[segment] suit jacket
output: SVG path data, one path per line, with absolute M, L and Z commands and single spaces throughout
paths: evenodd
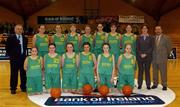
M 144 40 L 143 36 L 139 36 L 137 39 L 136 43 L 136 47 L 137 51 L 136 50 L 137 54 L 137 60 L 140 61 L 152 61 L 152 56 L 154 45 L 154 38 L 151 36 L 146 36 L 146 39 Z M 146 57 L 145 58 L 141 58 L 141 54 L 146 54 Z
M 172 48 L 172 45 L 170 40 L 169 37 L 163 34 L 162 33 L 159 43 L 158 47 L 156 44 L 155 44 L 153 52 L 153 61 L 152 62 L 157 64 L 162 63 L 167 63 L 168 56 Z
M 23 44 L 22 42 L 23 48 L 23 54 L 21 54 L 21 47 L 20 42 L 17 38 L 15 34 L 12 35 L 7 38 L 6 46 L 6 50 L 7 54 L 10 58 L 10 60 L 18 60 L 20 58 L 25 58 L 26 56 L 27 46 L 28 40 L 23 34 L 22 37 Z

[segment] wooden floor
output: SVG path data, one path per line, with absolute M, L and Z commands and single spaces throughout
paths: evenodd
M 28 99 L 26 94 L 20 91 L 19 86 L 16 95 L 11 95 L 9 89 L 9 77 L 10 67 L 9 62 L 5 61 L 0 61 L 0 106 L 3 107 L 8 107 L 37 107 L 37 105 L 33 103 Z M 168 84 L 169 88 L 170 88 L 176 93 L 176 97 L 175 101 L 171 103 L 168 107 L 178 107 L 180 104 L 180 59 L 175 60 L 177 61 L 172 61 L 172 60 L 168 62 Z

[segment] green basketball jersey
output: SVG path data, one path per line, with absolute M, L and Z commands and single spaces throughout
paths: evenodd
M 48 35 L 46 35 L 43 37 L 42 37 L 38 34 L 36 34 L 36 40 L 35 44 L 38 48 L 39 52 L 44 51 L 48 52 Z
M 45 65 L 44 63 L 45 67 L 45 73 L 60 73 L 60 58 L 59 57 L 61 56 L 57 55 L 54 57 L 53 58 L 51 57 L 47 54 L 44 56 L 45 60 Z
M 65 35 L 63 33 L 59 38 L 56 34 L 51 37 L 53 38 L 55 45 L 56 43 L 56 52 L 61 55 L 64 53 L 65 53 L 65 43 L 66 45 L 65 41 L 66 43 L 65 39 Z
M 106 40 L 106 33 L 105 32 L 101 33 L 101 34 L 97 32 L 95 35 L 95 49 L 99 49 L 102 50 L 102 45 Z
M 82 36 L 82 42 L 81 51 L 85 50 L 83 48 L 83 43 L 88 42 L 89 42 L 91 46 L 90 50 L 92 53 L 93 48 L 93 44 L 94 46 L 93 41 L 94 41 L 92 35 L 91 34 L 87 36 L 86 37 L 84 33 Z
M 123 53 L 122 55 L 121 55 L 122 59 L 120 65 L 118 65 L 119 67 L 119 73 L 122 74 L 134 74 L 135 70 L 135 66 L 136 62 L 135 60 L 135 56 L 133 54 L 131 58 L 126 58 Z
M 73 36 L 70 34 L 68 34 L 67 38 L 67 42 L 70 42 L 74 44 L 74 50 L 77 54 L 79 51 L 79 44 L 78 37 L 78 33 L 77 33 Z
M 132 54 L 135 55 L 136 55 L 136 38 L 134 37 L 134 33 L 133 35 L 127 36 L 124 34 L 122 36 L 122 47 L 121 54 L 125 53 L 124 52 L 125 46 L 127 43 L 131 44 L 132 50 Z
M 64 54 L 65 56 L 64 60 L 63 73 L 76 73 L 77 71 L 76 58 L 76 54 L 71 58 L 68 57 L 66 53 Z
M 104 56 L 104 54 L 100 54 L 101 56 L 100 61 L 98 63 L 98 73 L 101 74 L 112 74 L 113 68 L 113 62 L 114 64 L 112 55 L 111 53 L 108 57 Z
M 93 59 L 93 55 L 94 54 L 90 53 L 86 55 L 82 53 L 80 53 L 80 58 L 79 69 L 81 74 L 81 72 L 86 73 L 91 73 L 92 74 L 93 73 L 94 63 Z
M 42 68 L 41 64 L 41 60 L 39 56 L 38 55 L 37 59 L 33 59 L 29 57 L 31 56 L 28 56 L 27 65 L 28 65 L 27 69 L 28 67 L 27 72 L 27 77 L 40 76 L 42 76 L 42 69 L 40 68 Z
M 119 54 L 120 52 L 120 35 L 118 32 L 117 34 L 113 36 L 109 33 L 107 39 L 107 40 L 111 47 L 110 52 L 113 54 Z

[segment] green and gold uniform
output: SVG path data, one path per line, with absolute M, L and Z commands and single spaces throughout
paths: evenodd
M 97 59 L 98 55 L 102 53 L 102 46 L 103 44 L 106 40 L 106 33 L 105 32 L 101 33 L 98 33 L 98 31 L 95 35 L 95 39 L 94 42 L 95 40 L 94 46 L 95 44 L 94 49 L 94 53 Z
M 125 51 L 125 45 L 128 44 L 126 43 L 131 44 L 132 50 L 132 54 L 135 55 L 136 55 L 136 36 L 135 38 L 134 34 L 127 36 L 124 34 L 122 36 L 122 46 L 121 53 L 122 55 Z
M 123 54 L 119 57 L 122 57 L 121 63 L 117 66 L 119 66 L 119 74 L 118 85 L 118 89 L 123 89 L 121 88 L 125 85 L 131 85 L 129 86 L 134 87 L 134 80 L 135 66 L 136 62 L 135 57 L 133 54 L 131 58 L 126 58 L 124 54 Z
M 27 74 L 26 72 L 27 78 L 27 92 L 28 94 L 33 93 L 37 93 L 35 92 L 41 93 L 43 91 L 42 76 L 42 71 L 41 67 L 42 68 L 41 64 L 41 60 L 39 56 L 35 59 L 32 59 L 29 55 L 27 58 Z
M 78 33 L 77 33 L 73 36 L 70 34 L 67 35 L 67 42 L 69 42 L 73 43 L 74 47 L 74 50 L 77 54 L 79 51 L 79 46 Z
M 84 33 L 82 36 L 81 47 L 81 52 L 84 50 L 83 43 L 88 42 L 90 43 L 91 47 L 90 48 L 90 52 L 93 52 L 93 47 L 94 43 L 92 42 L 94 42 L 93 38 L 91 34 L 87 36 L 86 37 Z
M 42 38 L 39 34 L 36 34 L 36 40 L 35 45 L 37 46 L 38 50 L 38 55 L 42 57 L 44 57 L 44 55 L 48 53 L 48 35 L 44 35 Z
M 106 85 L 110 88 L 114 87 L 113 86 L 113 84 L 111 82 L 112 75 L 113 69 L 113 62 L 114 64 L 113 59 L 113 55 L 111 54 L 107 57 L 103 55 L 105 54 L 100 54 L 100 61 L 98 63 L 98 72 L 100 79 L 100 85 Z
M 52 36 L 53 39 L 56 46 L 56 51 L 59 55 L 63 55 L 61 54 L 65 53 L 65 45 L 66 43 L 65 36 L 63 33 L 59 38 L 56 34 Z
M 81 52 L 79 58 L 80 56 L 79 65 L 79 74 L 78 87 L 79 89 L 83 87 L 85 84 L 89 84 L 94 88 L 95 88 L 95 84 L 94 73 L 94 66 L 93 55 L 90 51 L 86 56 L 83 52 Z
M 109 43 L 111 48 L 110 51 L 111 54 L 114 54 L 115 58 L 115 59 L 116 64 L 118 60 L 118 56 L 120 55 L 120 35 L 118 32 L 117 34 L 113 36 L 109 33 L 107 39 L 108 43 Z
M 45 85 L 46 89 L 53 88 L 59 88 L 61 87 L 60 78 L 60 56 L 58 54 L 54 57 L 49 56 L 49 54 L 46 54 L 44 57 L 45 63 L 44 61 L 45 73 Z
M 65 89 L 77 89 L 77 71 L 76 58 L 76 54 L 71 58 L 68 57 L 66 53 L 62 55 L 64 55 L 64 63 L 62 71 L 62 88 Z

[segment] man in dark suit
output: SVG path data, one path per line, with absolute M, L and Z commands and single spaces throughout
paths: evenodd
M 16 25 L 14 29 L 15 33 L 15 34 L 12 35 L 7 38 L 6 47 L 6 49 L 7 53 L 10 58 L 10 65 L 11 69 L 10 67 L 11 72 L 10 77 L 10 86 L 11 94 L 16 94 L 16 92 L 18 81 L 18 71 L 20 71 L 20 78 L 21 82 L 20 87 L 22 92 L 26 92 L 26 73 L 24 69 L 23 68 L 24 61 L 26 57 L 26 53 L 28 40 L 27 39 L 22 33 L 23 33 L 23 29 L 22 25 L 18 24 L 19 25 Z
M 167 62 L 168 56 L 171 50 L 171 42 L 169 38 L 167 37 L 169 36 L 167 36 L 162 33 L 162 29 L 161 26 L 156 26 L 155 29 L 155 35 L 156 33 L 155 40 L 155 44 L 153 52 L 153 62 L 152 60 L 153 68 L 153 84 L 152 89 L 153 89 L 157 88 L 158 84 L 158 71 L 160 71 L 161 77 L 161 83 L 163 87 L 162 90 L 167 90 Z
M 148 27 L 147 25 L 143 25 L 141 29 L 142 33 L 137 39 L 136 45 L 137 49 L 137 58 L 139 71 L 138 72 L 138 89 L 141 89 L 143 81 L 143 73 L 145 70 L 145 77 L 147 89 L 150 90 L 151 81 L 150 78 L 150 67 L 152 59 L 152 54 L 154 45 L 154 41 L 153 37 L 148 34 Z

